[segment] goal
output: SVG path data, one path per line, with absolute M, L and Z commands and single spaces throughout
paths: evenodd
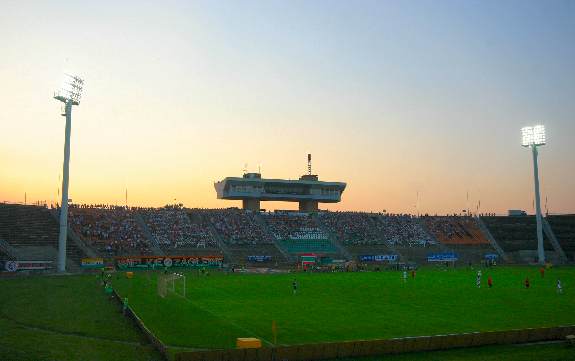
M 177 273 L 172 274 L 162 275 L 158 275 L 158 285 L 157 283 L 158 291 L 158 295 L 163 298 L 167 296 L 168 292 L 171 292 L 181 297 L 186 298 L 186 279 L 185 275 Z

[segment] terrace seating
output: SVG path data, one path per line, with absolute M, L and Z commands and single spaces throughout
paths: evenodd
M 58 246 L 59 227 L 57 221 L 47 208 L 42 206 L 33 206 L 13 204 L 0 204 L 0 237 L 23 258 L 48 260 L 53 258 Z M 67 257 L 75 264 L 79 264 L 80 259 L 84 256 L 82 251 L 72 241 L 68 240 L 67 245 Z
M 347 246 L 362 245 L 371 245 L 386 244 L 386 241 L 377 226 L 378 224 L 377 219 L 381 214 L 358 212 L 320 212 L 319 219 L 323 222 L 326 227 L 332 231 L 340 242 Z
M 561 247 L 567 256 L 571 260 L 575 260 L 575 215 L 562 215 L 558 216 L 547 216 L 546 218 Z
M 232 246 L 242 246 L 269 245 L 273 244 L 273 240 L 257 219 L 257 214 L 249 211 L 234 209 L 216 209 L 212 210 L 196 210 L 193 212 L 199 212 L 202 218 L 213 225 L 214 229 L 220 234 L 225 244 Z
M 435 241 L 429 236 L 416 218 L 408 215 L 387 215 L 376 213 L 350 212 L 321 212 L 320 218 L 328 228 L 333 229 L 339 240 L 346 246 L 371 245 L 381 245 L 386 244 L 392 248 L 399 247 L 425 247 L 435 244 Z
M 4 239 L 13 246 L 28 246 L 51 245 L 58 240 L 59 229 L 56 221 L 49 212 L 49 210 L 43 207 L 6 204 L 0 204 L 0 238 Z
M 498 254 L 480 228 L 476 219 L 469 216 L 448 216 L 446 217 L 424 217 L 424 222 L 430 233 L 434 235 L 442 245 L 447 246 L 452 251 L 458 255 L 459 263 L 462 264 L 473 263 L 477 264 L 485 261 L 485 254 Z
M 134 217 L 134 211 L 124 207 L 110 206 L 82 206 L 72 205 L 69 209 L 69 226 L 89 245 L 96 249 L 100 254 L 109 256 L 132 255 L 142 255 L 151 254 L 149 241 L 145 238 Z
M 445 217 L 423 217 L 424 223 L 428 230 L 442 243 L 448 245 L 486 245 L 490 243 L 483 233 L 482 233 L 473 217 L 468 217 L 449 216 Z
M 4 240 L 0 238 L 0 259 L 1 261 L 6 260 L 11 260 L 15 259 L 14 248 L 11 246 Z
M 217 248 L 217 244 L 215 239 L 210 233 L 208 228 L 197 222 L 192 222 L 185 210 L 180 206 L 168 206 L 157 209 L 145 209 L 140 211 L 147 226 L 161 248 L 172 255 L 177 251 L 181 251 L 185 253 L 189 250 L 208 249 Z
M 284 256 L 275 245 L 271 235 L 257 213 L 233 208 L 228 209 L 194 209 L 188 210 L 190 218 L 198 220 L 205 229 L 213 229 L 217 238 L 223 243 L 221 247 L 225 247 L 228 257 L 227 262 L 234 264 L 265 266 L 274 266 L 277 264 L 285 264 L 286 260 Z M 248 256 L 270 256 L 272 260 L 263 262 L 252 262 L 248 261 Z
M 271 232 L 276 239 L 287 252 L 295 254 L 300 253 L 337 253 L 337 249 L 331 242 L 328 235 L 322 231 L 319 225 L 311 215 L 293 212 L 275 212 L 262 215 Z
M 435 246 L 436 241 L 431 238 L 417 218 L 409 215 L 385 215 L 377 218 L 378 222 L 377 226 L 383 233 L 388 243 L 397 247 L 410 248 L 423 248 Z
M 514 252 L 526 250 L 537 250 L 536 221 L 535 216 L 490 216 L 481 218 L 493 236 L 505 252 Z M 552 247 L 544 233 L 544 246 L 545 250 L 553 251 Z

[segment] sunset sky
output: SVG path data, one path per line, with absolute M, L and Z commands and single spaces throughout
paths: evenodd
M 341 204 L 321 207 L 329 209 L 423 213 L 452 213 L 481 204 L 480 212 L 504 213 L 508 209 L 523 209 L 532 213 L 533 189 L 531 153 L 520 145 L 520 127 L 540 123 L 547 127 L 548 144 L 540 150 L 542 204 L 552 213 L 575 213 L 575 1 L 363 1 L 79 1 L 7 1 L 1 2 L 0 29 L 0 202 L 37 201 L 56 202 L 63 161 L 64 118 L 60 116 L 60 103 L 51 97 L 66 71 L 83 76 L 86 86 L 81 105 L 73 109 L 70 180 L 70 196 L 74 202 L 123 204 L 126 187 L 130 205 L 162 206 L 175 200 L 189 207 L 229 207 L 240 202 L 217 200 L 213 182 L 228 176 L 240 176 L 245 164 L 254 172 L 260 163 L 264 178 L 297 178 L 306 171 L 306 151 L 313 153 L 313 169 L 323 180 L 347 182 Z M 262 204 L 267 208 L 294 209 L 298 204 Z

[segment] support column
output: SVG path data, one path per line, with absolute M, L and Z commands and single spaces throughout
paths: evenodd
M 299 211 L 304 212 L 316 212 L 319 210 L 317 201 L 300 201 L 299 204 Z
M 72 106 L 72 101 L 68 100 L 65 105 L 65 114 L 66 118 L 65 133 L 64 158 L 63 169 L 62 194 L 60 213 L 60 222 L 58 248 L 58 272 L 66 272 L 66 254 L 67 232 L 68 208 L 69 169 L 70 153 L 71 116 Z
M 538 153 L 536 145 L 532 145 L 533 162 L 534 178 L 536 218 L 537 231 L 538 251 L 538 259 L 540 264 L 545 264 L 545 258 L 543 238 L 542 221 L 542 217 L 540 203 L 539 176 L 538 178 Z
M 258 199 L 243 199 L 242 201 L 243 209 L 246 210 L 256 211 L 259 212 L 260 210 L 260 200 Z

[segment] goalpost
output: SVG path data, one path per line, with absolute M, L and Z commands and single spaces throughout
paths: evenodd
M 177 295 L 184 298 L 186 297 L 186 278 L 184 274 L 172 273 L 174 274 L 162 275 L 158 275 L 158 285 L 157 283 L 158 291 L 158 295 L 163 298 L 166 297 L 168 292 L 172 292 Z

